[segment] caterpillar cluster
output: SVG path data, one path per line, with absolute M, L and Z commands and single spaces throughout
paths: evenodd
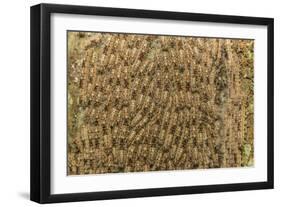
M 68 175 L 152 171 L 195 169 L 202 168 L 239 167 L 251 165 L 253 161 L 253 92 L 253 40 L 245 40 L 148 35 L 101 33 L 68 32 Z

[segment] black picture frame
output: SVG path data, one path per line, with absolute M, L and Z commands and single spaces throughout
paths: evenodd
M 273 145 L 274 127 L 274 72 L 273 68 L 274 56 L 274 20 L 269 18 L 221 15 L 188 13 L 161 11 L 128 9 L 65 5 L 45 4 L 40 4 L 31 7 L 31 55 L 30 59 L 31 65 L 31 147 L 30 158 L 31 159 L 30 190 L 30 200 L 40 203 L 47 203 L 62 202 L 95 200 L 157 196 L 203 193 L 265 189 L 272 189 L 274 185 L 274 149 Z M 73 193 L 69 194 L 50 194 L 51 185 L 50 172 L 51 168 L 50 153 L 51 146 L 50 139 L 51 121 L 50 106 L 51 95 L 50 52 L 50 31 L 51 33 L 50 16 L 53 13 L 59 13 L 124 17 L 190 21 L 198 22 L 244 24 L 253 25 L 262 25 L 267 26 L 267 73 L 268 77 L 267 84 L 267 115 L 267 181 L 263 182 L 255 182 L 231 184 L 206 185 L 200 186 L 174 187 L 146 189 L 126 190 L 98 192 Z

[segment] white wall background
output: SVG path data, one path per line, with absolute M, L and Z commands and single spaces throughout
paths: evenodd
M 62 0 L 55 1 L 51 0 L 47 1 L 41 0 L 21 1 L 12 0 L 1 2 L 0 19 L 1 26 L 0 39 L 0 135 L 0 206 L 36 206 L 36 203 L 29 201 L 29 128 L 29 100 L 30 96 L 29 89 L 30 74 L 29 69 L 29 6 L 42 2 L 49 3 L 76 4 L 98 6 L 118 7 L 142 9 L 167 10 L 176 11 L 206 13 L 271 17 L 275 18 L 275 136 L 275 190 L 266 190 L 220 193 L 190 195 L 148 198 L 126 199 L 107 201 L 101 201 L 74 203 L 55 204 L 52 206 L 90 206 L 94 205 L 99 206 L 153 206 L 207 206 L 252 206 L 256 205 L 261 206 L 271 205 L 276 206 L 276 203 L 281 203 L 281 181 L 280 177 L 281 169 L 281 151 L 278 147 L 281 143 L 279 138 L 281 134 L 281 111 L 278 107 L 281 103 L 281 98 L 279 94 L 281 87 L 281 71 L 277 68 L 281 68 L 281 53 L 280 48 L 281 26 L 281 17 L 279 1 L 275 0 L 252 1 L 238 0 L 227 1 L 223 0 L 195 0 L 197 1 L 179 0 L 125 0 L 121 1 L 115 0 L 75 0 L 64 1 Z

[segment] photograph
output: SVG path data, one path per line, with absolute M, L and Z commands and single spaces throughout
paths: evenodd
M 67 175 L 75 175 L 156 171 L 219 168 L 250 167 L 254 164 L 254 39 L 240 39 L 161 35 L 73 31 L 67 31 L 67 38 L 67 163 Z

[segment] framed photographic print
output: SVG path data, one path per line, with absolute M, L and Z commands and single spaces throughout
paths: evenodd
M 42 203 L 94 200 L 217 192 L 273 188 L 273 22 L 272 18 L 249 17 L 112 8 L 46 4 L 31 6 L 31 200 Z

